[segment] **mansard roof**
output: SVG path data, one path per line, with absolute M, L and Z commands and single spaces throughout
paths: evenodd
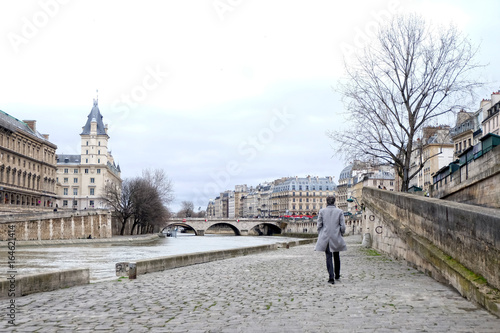
M 42 141 L 51 146 L 56 147 L 56 145 L 52 143 L 43 135 L 37 131 L 29 127 L 25 122 L 18 119 L 12 116 L 5 112 L 0 110 L 0 126 L 1 126 L 12 132 L 16 132 L 20 131 L 31 137 L 33 137 L 41 141 Z
M 97 122 L 97 135 L 107 135 L 105 128 L 105 126 L 102 120 L 103 116 L 102 116 L 98 107 L 98 101 L 94 98 L 93 107 L 89 115 L 86 123 L 81 134 L 80 135 L 90 135 L 91 123 L 93 121 Z
M 71 154 L 72 155 L 66 154 L 58 154 L 57 157 L 57 164 L 80 164 L 81 160 L 81 155 L 77 155 Z

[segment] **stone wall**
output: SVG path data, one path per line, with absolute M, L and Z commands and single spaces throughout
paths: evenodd
M 41 214 L 21 214 L 0 216 L 0 241 L 8 240 L 8 229 L 10 225 L 15 225 L 15 239 L 19 241 L 69 239 L 87 238 L 90 234 L 92 238 L 108 238 L 112 236 L 111 223 L 111 213 L 103 210 L 98 210 L 94 211 L 81 211 L 73 213 L 61 212 L 57 212 Z
M 373 188 L 363 188 L 363 200 L 366 208 L 363 217 L 364 229 L 371 239 L 373 247 L 396 258 L 406 260 L 412 265 L 438 280 L 450 284 L 466 297 L 481 304 L 494 313 L 500 316 L 500 249 L 500 210 L 417 196 L 410 194 L 380 190 Z
M 500 208 L 500 146 L 496 146 L 490 151 L 476 159 L 460 167 L 460 169 L 433 185 L 431 189 L 431 196 L 437 198 L 458 202 L 495 208 Z
M 80 285 L 90 284 L 90 272 L 88 268 L 83 269 L 79 269 L 65 270 L 54 272 L 20 276 L 15 277 L 15 279 L 6 279 L 2 277 L 0 280 L 0 299 L 11 298 L 13 297 L 8 294 L 15 295 L 15 297 L 23 296 L 35 293 L 55 290 Z

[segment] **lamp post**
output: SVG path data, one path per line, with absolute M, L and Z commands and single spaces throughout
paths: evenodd
M 356 202 L 356 215 L 358 212 L 357 206 L 359 206 L 361 211 L 363 210 L 364 206 L 364 205 L 359 203 L 356 197 L 351 196 L 351 197 L 346 200 L 348 202 L 353 203 L 351 202 Z

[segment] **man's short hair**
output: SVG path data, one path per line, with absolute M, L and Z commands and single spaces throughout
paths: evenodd
M 335 203 L 335 196 L 328 196 L 326 199 L 327 205 L 334 205 Z

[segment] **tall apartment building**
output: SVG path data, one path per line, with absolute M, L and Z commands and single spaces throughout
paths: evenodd
M 344 211 L 348 211 L 348 203 L 347 199 L 355 196 L 353 193 L 353 187 L 358 176 L 365 174 L 373 170 L 374 166 L 368 162 L 364 162 L 357 160 L 355 160 L 342 170 L 339 177 L 339 182 L 337 186 L 336 206 Z
M 314 177 L 308 176 L 303 178 L 295 177 L 287 177 L 274 181 L 274 186 L 270 201 L 271 205 L 270 214 L 271 217 L 276 217 L 290 215 L 316 215 L 320 209 L 326 207 L 326 197 L 335 194 L 337 187 L 333 180 L 333 177 Z
M 419 182 L 419 187 L 425 191 L 429 191 L 429 187 L 432 183 L 432 175 L 445 166 L 452 162 L 454 158 L 454 144 L 450 135 L 450 128 L 447 126 L 441 126 L 439 127 L 428 127 L 424 128 L 423 135 L 422 160 L 425 161 L 423 168 L 420 171 L 418 176 Z
M 496 135 L 500 135 L 500 127 L 499 123 L 500 113 L 500 91 L 492 93 L 490 100 L 483 100 L 481 104 L 482 118 L 482 124 L 483 136 L 489 133 L 495 134 Z
M 454 157 L 455 159 L 464 151 L 469 147 L 473 146 L 477 141 L 481 137 L 477 135 L 477 130 L 480 129 L 480 124 L 478 121 L 478 114 L 483 112 L 482 111 L 474 112 L 466 112 L 462 110 L 457 114 L 457 118 L 455 126 L 450 131 L 450 136 L 453 142 L 454 146 Z
M 57 146 L 48 140 L 48 135 L 42 135 L 36 129 L 36 120 L 30 120 L 22 121 L 0 110 L 0 206 L 13 206 L 30 208 L 37 207 L 55 207 L 56 191 L 56 152 Z
M 84 126 L 82 127 L 81 140 L 81 154 L 77 155 L 66 155 L 62 154 L 57 156 L 57 185 L 58 203 L 59 207 L 77 209 L 106 208 L 103 198 L 104 186 L 109 183 L 113 184 L 121 188 L 121 172 L 120 167 L 115 164 L 113 156 L 108 148 L 109 143 L 108 126 L 103 124 L 102 116 L 99 109 L 97 100 L 94 100 L 93 107 Z

